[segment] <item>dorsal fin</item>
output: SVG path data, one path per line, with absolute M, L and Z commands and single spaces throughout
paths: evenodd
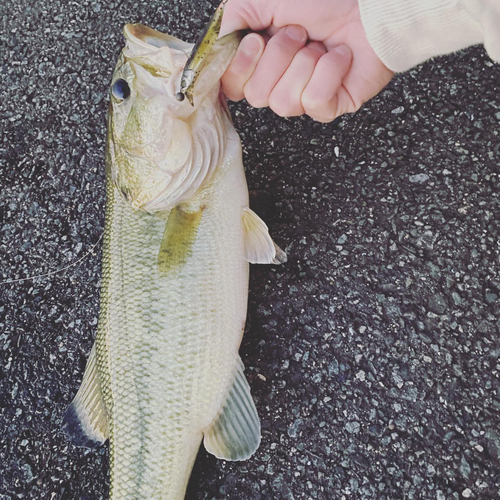
M 195 211 L 185 211 L 181 206 L 177 206 L 170 212 L 163 237 L 157 262 L 160 273 L 165 273 L 184 264 L 191 253 L 191 249 L 196 237 L 202 214 L 202 209 Z
M 244 367 L 242 362 L 239 358 L 234 382 L 218 416 L 208 429 L 204 433 L 204 444 L 207 451 L 221 459 L 234 461 L 247 459 L 255 452 L 260 443 L 260 421 L 250 392 L 250 388 L 243 371 Z
M 242 215 L 245 241 L 245 257 L 248 262 L 258 264 L 280 264 L 287 261 L 286 253 L 276 245 L 270 236 L 267 226 L 258 215 L 249 208 L 245 208 Z
M 97 370 L 95 343 L 88 359 L 83 379 L 78 392 L 66 412 L 63 419 L 63 429 L 76 446 L 94 447 L 103 443 L 109 438 L 108 420 L 108 416 L 103 397 Z

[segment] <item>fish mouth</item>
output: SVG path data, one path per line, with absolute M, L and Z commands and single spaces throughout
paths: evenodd
M 155 76 L 162 76 L 167 77 L 172 76 L 178 66 L 184 65 L 187 55 L 191 51 L 192 45 L 170 35 L 158 31 L 140 24 L 126 24 L 124 27 L 124 34 L 128 43 L 123 53 L 126 59 L 134 62 L 142 66 L 149 71 Z
M 192 50 L 193 44 L 181 40 L 171 35 L 166 34 L 141 24 L 129 24 L 124 25 L 124 35 L 127 40 L 133 43 L 139 44 L 144 47 L 148 47 L 160 48 L 167 47 L 173 50 L 178 50 L 179 52 L 188 53 Z

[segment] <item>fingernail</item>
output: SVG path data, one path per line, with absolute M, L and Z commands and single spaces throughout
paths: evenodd
M 303 27 L 294 25 L 290 25 L 285 28 L 285 32 L 287 36 L 293 40 L 303 42 L 307 39 L 307 33 L 305 29 Z
M 337 52 L 340 55 L 344 57 L 346 57 L 350 56 L 351 52 L 350 48 L 346 45 L 340 45 L 333 48 L 333 51 Z
M 247 35 L 241 43 L 241 49 L 244 54 L 249 57 L 253 57 L 260 51 L 261 47 L 261 41 L 258 36 L 254 35 Z

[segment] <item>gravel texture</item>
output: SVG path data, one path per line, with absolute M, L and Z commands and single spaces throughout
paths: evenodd
M 495 499 L 500 495 L 500 300 L 499 214 L 500 112 L 500 66 L 493 64 L 480 47 L 435 60 L 397 77 L 381 94 L 356 113 L 324 126 L 307 118 L 281 119 L 267 110 L 249 109 L 245 102 L 231 106 L 236 126 L 242 136 L 249 184 L 257 209 L 265 217 L 277 242 L 288 251 L 289 261 L 284 267 L 256 266 L 252 269 L 248 323 L 241 351 L 262 421 L 263 442 L 255 457 L 244 463 L 225 463 L 201 450 L 188 491 L 188 499 Z M 100 279 L 101 234 L 103 230 L 105 118 L 109 80 L 123 41 L 121 30 L 124 22 L 140 22 L 192 41 L 206 19 L 207 3 L 174 1 L 44 2 L 4 0 L 0 6 L 0 174 L 0 499 L 106 499 L 108 487 L 107 447 L 92 452 L 72 447 L 60 432 L 60 419 L 78 387 L 96 330 Z M 51 276 L 11 283 L 4 281 L 53 271 L 77 262 L 66 270 Z

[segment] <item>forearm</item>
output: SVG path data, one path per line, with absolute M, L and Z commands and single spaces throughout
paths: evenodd
M 500 62 L 500 0 L 359 0 L 362 22 L 370 44 L 385 65 L 393 71 L 404 71 L 434 56 L 450 53 L 472 45 L 483 43 L 491 58 Z

